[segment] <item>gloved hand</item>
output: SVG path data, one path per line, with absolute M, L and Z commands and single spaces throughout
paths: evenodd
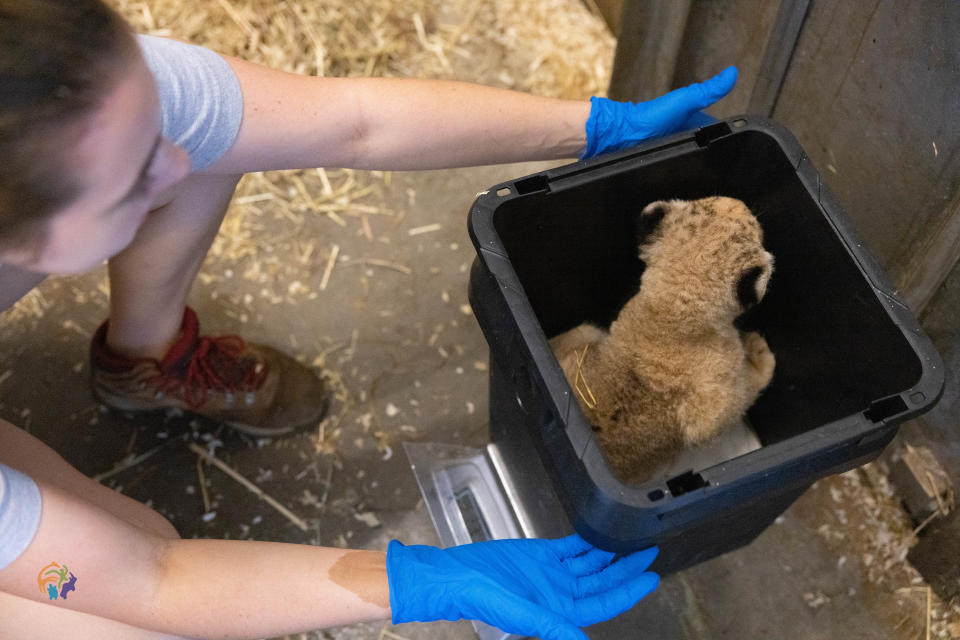
M 589 640 L 580 627 L 609 619 L 627 610 L 658 586 L 659 578 L 655 573 L 643 573 L 658 553 L 655 547 L 638 552 L 612 563 L 615 554 L 596 549 L 577 535 L 555 540 L 501 540 L 470 544 L 444 549 L 428 546 L 405 546 L 393 540 L 388 547 L 387 568 L 393 623 L 420 621 L 472 619 L 483 621 L 509 633 L 540 637 L 546 640 Z
M 696 128 L 715 121 L 700 111 L 722 98 L 733 88 L 737 79 L 737 69 L 732 66 L 702 83 L 696 83 L 673 91 L 649 101 L 637 103 L 612 101 L 604 98 L 592 97 L 590 114 L 586 123 L 587 145 L 581 160 L 634 145 L 645 140 L 664 136 L 677 131 Z

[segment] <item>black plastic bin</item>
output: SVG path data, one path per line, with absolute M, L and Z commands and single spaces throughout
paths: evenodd
M 470 301 L 491 350 L 491 415 L 496 415 L 498 429 L 527 429 L 549 480 L 574 529 L 596 546 L 621 553 L 659 544 L 658 570 L 670 573 L 749 543 L 818 478 L 853 468 L 875 458 L 895 434 L 899 424 L 932 408 L 943 391 L 942 361 L 791 134 L 769 120 L 744 116 L 613 154 L 496 185 L 477 197 L 470 211 L 469 230 L 478 253 L 470 278 Z M 637 289 L 641 272 L 633 230 L 633 218 L 644 205 L 659 199 L 694 199 L 714 195 L 741 198 L 758 217 L 777 265 L 765 300 L 741 321 L 765 336 L 778 361 L 774 381 L 747 414 L 762 448 L 712 467 L 638 486 L 623 485 L 610 473 L 547 340 L 585 321 L 607 326 Z

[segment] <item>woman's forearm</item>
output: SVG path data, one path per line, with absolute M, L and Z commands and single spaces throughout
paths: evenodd
M 586 123 L 591 106 L 589 101 L 567 101 L 454 81 L 372 78 L 319 78 L 281 72 L 235 58 L 226 58 L 238 77 L 243 96 L 243 122 L 233 147 L 207 173 L 238 172 L 310 167 L 340 167 L 387 170 L 433 169 L 518 161 L 577 157 L 586 147 Z
M 149 626 L 165 632 L 200 638 L 257 638 L 277 636 L 343 624 L 390 618 L 389 594 L 384 552 L 349 550 L 270 542 L 206 540 L 172 540 L 166 543 L 160 556 L 156 592 L 150 611 L 154 618 Z
M 362 109 L 365 137 L 364 151 L 358 162 L 359 168 L 423 169 L 577 157 L 586 147 L 585 125 L 590 111 L 590 102 L 555 99 L 460 82 L 392 79 L 358 79 L 356 88 Z
M 20 438 L 11 425 L 0 421 L 0 442 L 5 444 L 0 460 L 15 470 L 32 474 L 39 490 L 41 514 L 31 541 L 15 560 L 0 570 L 0 592 L 42 603 L 47 607 L 72 610 L 171 635 L 199 638 L 262 638 L 312 630 L 333 625 L 391 617 L 385 552 L 348 550 L 281 543 L 249 541 L 189 540 L 164 537 L 168 533 L 125 503 L 100 496 L 93 481 L 62 470 L 67 465 L 24 434 Z M 30 506 L 32 498 L 28 492 L 16 498 L 25 506 Z M 140 504 L 141 512 L 153 513 Z
M 40 479 L 42 513 L 36 533 L 24 552 L 0 572 L 0 591 L 60 608 L 75 610 L 165 634 L 198 638 L 263 638 L 348 623 L 388 618 L 390 614 L 385 552 L 357 551 L 273 542 L 165 539 L 54 485 Z M 49 584 L 37 576 L 52 576 L 51 562 L 62 567 L 62 575 Z M 53 594 L 68 578 L 69 573 L 72 589 Z

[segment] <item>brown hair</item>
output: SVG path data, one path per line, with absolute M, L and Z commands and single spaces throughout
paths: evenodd
M 95 108 L 119 75 L 113 70 L 129 59 L 129 50 L 136 45 L 124 20 L 100 0 L 0 0 L 0 247 L 25 242 L 28 235 L 34 235 L 51 212 L 65 205 L 78 195 L 80 187 L 69 168 L 64 149 L 69 149 L 82 132 L 80 119 Z

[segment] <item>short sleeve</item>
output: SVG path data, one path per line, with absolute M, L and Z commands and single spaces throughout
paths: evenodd
M 41 495 L 35 482 L 28 476 L 0 463 L 0 570 L 4 569 L 22 554 L 33 539 L 39 526 L 42 508 Z
M 159 37 L 140 35 L 137 39 L 142 53 L 156 83 L 162 111 L 162 128 L 164 136 L 188 152 L 191 162 L 191 170 L 196 171 L 210 166 L 222 157 L 234 143 L 241 124 L 243 108 L 242 93 L 236 75 L 224 59 L 209 49 Z

